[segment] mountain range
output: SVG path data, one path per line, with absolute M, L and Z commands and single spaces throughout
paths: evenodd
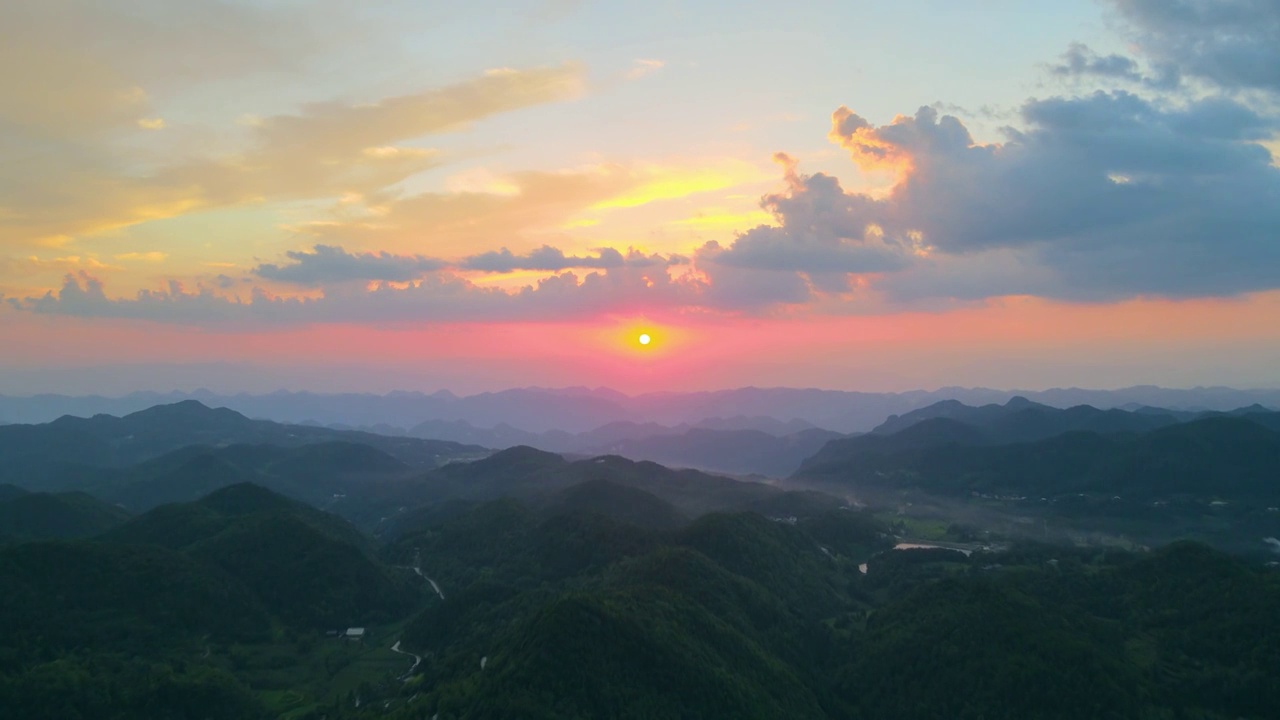
M 607 454 L 582 458 L 519 445 L 494 452 L 473 446 L 268 422 L 188 401 L 131 415 L 0 427 L 0 460 L 21 459 L 0 489 L 0 669 L 0 706 L 23 717 L 328 718 L 742 718 L 1133 717 L 1267 718 L 1280 699 L 1268 673 L 1280 659 L 1280 576 L 1264 538 L 1280 536 L 1280 413 L 1248 406 L 1229 412 L 1051 406 L 1018 398 L 973 407 L 945 401 L 881 420 L 868 433 L 850 437 L 811 428 L 776 435 L 749 427 L 686 428 L 679 433 L 613 441 L 629 454 L 679 451 L 723 463 L 764 463 L 798 435 L 814 439 L 787 459 L 800 469 L 785 480 L 751 481 Z M 1183 540 L 1146 553 L 1139 548 L 1186 537 L 1246 551 L 1241 558 Z
M 892 414 L 903 414 L 945 399 L 972 405 L 1003 403 L 1015 396 L 1062 408 L 1085 404 L 1100 408 L 1132 409 L 1146 406 L 1186 410 L 1226 410 L 1256 404 L 1280 409 L 1280 390 L 1240 390 L 1223 387 L 1179 389 L 1139 386 L 1115 390 L 1055 389 L 1040 391 L 1007 391 L 978 388 L 946 388 L 895 393 L 873 393 L 783 388 L 747 388 L 694 393 L 658 393 L 630 396 L 607 389 L 569 388 L 522 388 L 460 397 L 447 391 L 433 393 L 397 392 L 384 395 L 281 392 L 262 395 L 223 395 L 201 390 L 188 393 L 135 393 L 118 398 L 45 395 L 0 397 L 0 423 L 45 423 L 62 416 L 125 415 L 157 405 L 193 399 L 210 406 L 226 407 L 251 417 L 287 423 L 340 424 L 402 434 L 425 422 L 464 423 L 486 430 L 504 425 L 532 434 L 560 431 L 572 434 L 588 432 L 615 422 L 652 423 L 673 427 L 711 422 L 710 429 L 745 429 L 715 426 L 714 418 L 772 418 L 785 424 L 796 422 L 845 434 L 870 430 Z M 529 437 L 517 437 L 510 443 L 491 443 L 478 438 L 466 441 L 488 446 L 530 443 Z M 751 426 L 778 435 L 768 426 Z
M 268 444 L 284 447 L 294 447 L 326 441 L 356 442 L 382 450 L 415 467 L 433 467 L 445 459 L 483 452 L 482 448 L 444 441 L 434 441 L 254 420 L 226 407 L 209 407 L 198 401 L 188 400 L 155 406 L 120 417 L 101 414 L 86 418 L 66 415 L 44 424 L 13 424 L 0 427 L 0 453 L 6 458 L 11 472 L 24 465 L 31 458 L 106 466 L 122 466 L 153 458 L 176 449 L 193 445 Z

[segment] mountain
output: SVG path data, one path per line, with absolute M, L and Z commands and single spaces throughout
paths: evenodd
M 144 514 L 103 536 L 112 542 L 157 545 L 186 552 L 217 566 L 246 584 L 273 614 L 291 624 L 309 628 L 342 627 L 396 617 L 415 603 L 417 583 L 398 572 L 393 573 L 374 559 L 368 541 L 344 520 L 247 483 L 224 488 L 196 502 L 162 506 Z
M 762 415 L 752 416 L 739 415 L 731 417 L 716 417 L 706 418 L 694 423 L 694 427 L 711 430 L 732 431 L 754 430 L 780 437 L 791 435 L 816 428 L 813 424 L 799 418 L 794 418 L 785 422 L 773 417 Z
M 1085 404 L 1104 409 L 1140 405 L 1190 411 L 1226 411 L 1256 403 L 1273 409 L 1280 408 L 1280 390 L 1239 390 L 1228 388 L 1169 389 L 1154 387 L 1134 387 L 1115 390 L 1056 389 L 1037 391 L 947 387 L 936 390 L 895 393 L 854 392 L 784 388 L 747 388 L 697 393 L 655 393 L 631 397 L 606 389 L 568 388 L 564 389 L 524 388 L 461 397 L 450 393 L 331 394 L 280 392 L 261 395 L 221 395 L 205 391 L 186 393 L 137 393 L 119 398 L 56 396 L 0 397 L 0 416 L 12 422 L 47 422 L 63 415 L 126 414 L 152 406 L 190 399 L 235 410 L 248 416 L 288 423 L 339 423 L 348 426 L 412 428 L 426 422 L 463 423 L 482 430 L 507 425 L 512 431 L 539 435 L 553 430 L 576 435 L 613 422 L 653 423 L 669 427 L 704 425 L 710 429 L 754 429 L 777 434 L 776 429 L 756 424 L 745 426 L 706 420 L 717 418 L 770 418 L 785 425 L 808 424 L 842 433 L 867 432 L 893 414 L 901 415 L 945 399 L 973 405 L 1004 403 L 1016 395 L 1061 409 Z M 471 436 L 445 433 L 441 438 L 495 447 L 517 444 L 541 445 L 535 438 L 510 434 L 503 443 L 481 442 L 485 435 Z M 546 450 L 575 451 L 569 447 L 547 446 Z
M 601 479 L 584 482 L 570 487 L 554 496 L 543 509 L 548 514 L 596 513 L 621 522 L 654 529 L 676 528 L 688 521 L 673 505 L 648 492 Z
M 657 588 L 639 588 L 559 597 L 516 626 L 493 658 L 493 669 L 476 679 L 474 695 L 451 683 L 445 689 L 460 694 L 464 704 L 441 703 L 443 708 L 468 708 L 470 717 L 584 718 L 591 717 L 729 717 L 760 720 L 783 717 L 824 717 L 819 700 L 797 673 L 741 632 L 682 594 Z M 539 698 L 560 697 L 555 706 Z
M 833 442 L 803 464 L 787 484 L 856 496 L 861 502 L 905 508 L 916 507 L 925 516 L 946 517 L 1019 534 L 1096 541 L 1109 536 L 1112 542 L 1159 544 L 1182 538 L 1195 538 L 1232 551 L 1259 555 L 1267 551 L 1263 538 L 1280 536 L 1280 484 L 1280 433 L 1246 416 L 1219 415 L 1136 434 L 1105 435 L 1091 432 L 1071 432 L 1032 442 L 990 445 L 981 430 L 943 417 L 926 420 L 893 435 L 871 435 Z
M 1134 436 L 1109 436 L 1085 432 L 1072 432 L 1033 442 L 1002 445 L 983 445 L 956 441 L 957 433 L 932 433 L 931 442 L 902 442 L 904 435 L 918 434 L 922 428 L 962 428 L 955 421 L 932 420 L 891 436 L 867 436 L 829 445 L 803 465 L 796 477 L 828 477 L 863 486 L 909 485 L 937 493 L 957 495 L 976 493 L 1011 494 L 1049 498 L 1078 493 L 1117 495 L 1136 501 L 1166 500 L 1180 496 L 1269 504 L 1280 502 L 1280 487 L 1273 481 L 1280 468 L 1280 434 L 1244 418 L 1216 417 L 1171 426 Z
M 405 643 L 412 648 L 434 648 L 431 659 L 424 661 L 421 704 L 426 715 L 482 717 L 683 717 L 695 712 L 708 717 L 824 717 L 820 683 L 811 682 L 821 658 L 805 651 L 805 632 L 819 631 L 822 610 L 845 603 L 841 567 L 807 535 L 806 524 L 775 523 L 755 515 L 708 516 L 677 532 L 646 530 L 574 511 L 544 519 L 511 499 L 492 503 L 396 543 L 397 552 L 415 552 L 426 572 L 456 590 L 406 625 Z M 838 561 L 856 574 L 855 559 Z M 863 517 L 845 513 L 847 522 L 864 523 Z
M 147 510 L 164 504 L 193 501 L 222 488 L 251 480 L 254 476 L 251 468 L 242 466 L 226 456 L 228 452 L 198 445 L 177 450 L 124 471 L 112 474 L 109 484 L 90 487 L 90 491 L 137 511 Z
M 500 423 L 490 428 L 477 427 L 464 420 L 431 419 L 419 423 L 406 430 L 408 436 L 451 441 L 498 449 L 521 445 L 543 446 L 550 451 L 559 448 L 549 447 L 550 433 L 533 433 L 515 428 L 505 423 Z M 572 438 L 573 435 L 559 431 L 554 437 Z
M 207 635 L 221 639 L 247 639 L 263 636 L 269 631 L 269 620 L 261 604 L 231 576 L 186 554 L 162 547 L 121 545 L 93 542 L 34 542 L 0 549 L 0 581 L 7 590 L 0 598 L 0 614 L 8 625 L 4 643 L 9 644 L 24 638 L 48 651 L 130 641 L 138 646 L 194 639 Z
M 808 423 L 797 419 L 785 422 L 773 418 L 737 416 L 732 418 L 706 418 L 693 425 L 685 423 L 676 426 L 625 421 L 611 422 L 589 431 L 577 433 L 554 430 L 538 433 L 525 432 L 503 423 L 489 429 L 479 428 L 464 421 L 428 420 L 409 430 L 411 436 L 457 441 L 501 449 L 522 445 L 535 447 L 550 452 L 586 455 L 618 454 L 637 460 L 649 460 L 666 464 L 690 466 L 721 472 L 775 475 L 790 473 L 814 448 L 817 437 L 830 438 L 840 434 L 818 430 Z M 743 448 L 749 448 L 750 458 L 744 457 Z M 784 443 L 775 439 L 790 436 Z
M 55 466 L 42 478 L 44 487 L 57 490 L 79 490 L 137 513 L 168 503 L 191 502 L 220 489 L 240 483 L 253 482 L 309 504 L 334 510 L 359 523 L 372 517 L 376 521 L 384 506 L 400 504 L 400 490 L 422 474 L 389 455 L 369 446 L 339 441 L 287 447 L 269 445 L 189 446 L 127 468 L 96 468 L 85 466 Z
M 675 533 L 645 535 L 581 517 L 542 520 L 515 502 L 486 504 L 414 540 L 427 569 L 448 578 L 449 598 L 425 610 L 405 627 L 405 646 L 430 650 L 407 688 L 376 711 L 389 717 L 556 718 L 625 717 L 987 718 L 1172 717 L 1181 709 L 1204 718 L 1266 718 L 1280 696 L 1268 680 L 1280 636 L 1280 575 L 1197 545 L 1184 542 L 1143 555 L 1086 548 L 1019 545 L 1001 553 L 918 550 L 845 555 L 826 538 L 877 538 L 886 529 L 871 517 L 845 511 L 789 525 L 752 515 L 709 515 Z M 549 557 L 580 559 L 548 567 Z
M 622 483 L 594 477 L 565 487 L 418 515 L 421 524 L 381 548 L 341 519 L 250 484 L 230 486 L 192 503 L 158 507 L 93 540 L 33 542 L 0 548 L 0 705 L 22 717 L 329 718 L 336 720 L 451 718 L 569 718 L 799 717 L 825 720 L 960 718 L 1195 717 L 1214 720 L 1270 718 L 1280 699 L 1272 670 L 1280 660 L 1280 572 L 1185 541 L 1147 552 L 993 539 L 969 554 L 945 549 L 892 550 L 901 516 L 830 506 L 817 494 L 770 492 L 751 501 L 813 511 L 783 518 L 748 512 L 711 513 L 683 522 L 662 499 Z M 571 462 L 527 447 L 479 460 L 471 475 L 491 488 L 548 472 L 580 475 L 595 465 L 626 480 L 661 477 L 636 462 Z M 1064 435 L 1120 444 L 1144 440 L 1158 453 L 1168 444 L 1248 451 L 1265 428 L 1241 418 L 1210 418 L 1134 436 Z M 366 643 L 323 635 L 349 623 L 367 624 Z M 442 591 L 429 599 L 420 572 Z
M 118 526 L 130 518 L 130 514 L 124 510 L 102 502 L 84 493 L 26 493 L 0 500 L 0 535 L 16 540 L 70 539 L 95 536 Z
M 0 501 L 8 500 L 28 493 L 28 491 L 14 485 L 8 484 L 0 484 Z
M 833 432 L 814 428 L 779 437 L 759 430 L 748 429 L 724 430 L 693 428 L 682 433 L 652 436 L 641 439 L 625 440 L 596 450 L 639 460 L 647 460 L 670 466 L 695 468 L 716 472 L 785 476 L 795 471 L 803 460 L 814 454 L 829 441 L 844 436 Z
M 829 441 L 810 457 L 803 460 L 797 474 L 803 476 L 838 472 L 844 466 L 868 457 L 880 457 L 923 448 L 957 445 L 983 445 L 988 443 L 988 436 L 980 428 L 948 417 L 931 417 L 909 425 L 892 434 L 874 433 Z
M 226 408 L 211 408 L 191 399 L 170 405 L 157 406 L 121 417 L 102 415 L 86 418 L 65 416 L 44 425 L 0 425 L 0 455 L 8 461 L 0 468 L 0 480 L 32 489 L 62 489 L 50 486 L 51 480 L 91 468 L 120 468 L 146 461 L 194 444 L 216 447 L 238 444 L 296 447 L 327 442 L 355 443 L 375 448 L 412 467 L 429 468 L 458 457 L 475 457 L 486 452 L 483 448 L 448 442 L 383 436 L 253 420 Z
M 1069 432 L 1092 432 L 1101 434 L 1140 433 L 1180 423 L 1216 417 L 1231 417 L 1244 418 L 1274 429 L 1280 429 L 1280 414 L 1256 404 L 1225 411 L 1191 411 L 1139 406 L 1103 410 L 1086 405 L 1073 406 L 1063 409 L 1033 402 L 1023 397 L 1014 397 L 1003 405 L 995 404 L 973 407 L 953 400 L 943 401 L 900 416 L 892 416 L 872 430 L 871 434 L 892 435 L 924 420 L 941 419 L 953 420 L 981 429 L 984 435 L 983 442 L 998 444 L 1038 440 Z
M 471 462 L 456 462 L 425 472 L 376 447 L 344 440 L 320 440 L 312 443 L 189 445 L 128 466 L 98 466 L 60 463 L 58 447 L 70 437 L 48 426 L 26 426 L 25 431 L 47 441 L 25 456 L 28 466 L 43 467 L 42 473 L 24 476 L 29 487 L 57 491 L 79 490 L 138 513 L 167 503 L 190 502 L 225 487 L 250 482 L 342 515 L 363 527 L 386 532 L 399 516 L 419 506 L 458 500 L 480 501 L 507 496 L 526 497 L 547 495 L 587 480 L 602 480 L 652 493 L 691 517 L 713 509 L 739 508 L 782 491 L 761 483 L 749 483 L 689 470 L 672 470 L 652 462 L 635 462 L 613 455 L 572 462 L 559 455 L 520 446 Z M 291 427 L 250 421 L 227 410 L 210 415 L 199 405 L 145 412 L 142 417 L 65 420 L 52 424 L 80 427 L 117 427 L 124 419 L 132 426 L 150 428 L 150 419 L 158 416 L 209 417 L 232 427 L 251 428 L 256 437 L 280 440 L 279 429 Z M 107 433 L 87 434 L 101 439 L 98 462 L 120 462 L 129 455 Z M 701 430 L 702 434 L 735 436 L 735 432 Z M 776 445 L 788 446 L 792 441 L 765 436 Z M 132 441 L 142 441 L 143 435 L 135 432 Z M 207 441 L 210 433 L 196 435 Z
M 559 455 L 527 447 L 517 447 L 505 450 L 478 461 L 447 465 L 426 475 L 422 487 L 424 492 L 417 497 L 419 503 L 428 502 L 427 492 L 437 500 L 448 498 L 482 500 L 504 497 L 530 497 L 558 491 L 585 481 L 604 480 L 650 493 L 673 505 L 679 512 L 692 517 L 714 510 L 740 508 L 755 501 L 783 493 L 781 489 L 763 483 L 742 481 L 692 470 L 674 470 L 652 462 L 636 462 L 613 454 L 572 462 Z
M 1023 397 L 1014 397 L 1003 405 L 995 404 L 972 407 L 954 400 L 944 401 L 898 416 L 892 416 L 872 430 L 872 434 L 891 435 L 925 420 L 940 418 L 953 420 L 982 429 L 987 442 L 997 444 L 1038 440 L 1073 431 L 1085 431 L 1101 433 L 1143 432 L 1174 424 L 1193 417 L 1178 418 L 1175 414 L 1155 409 L 1147 409 L 1142 412 L 1129 412 L 1118 409 L 1102 410 L 1085 405 L 1061 409 L 1033 402 Z

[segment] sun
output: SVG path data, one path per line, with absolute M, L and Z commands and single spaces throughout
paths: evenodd
M 637 339 L 640 345 L 644 346 L 648 346 L 652 341 L 651 336 L 647 333 L 641 333 Z

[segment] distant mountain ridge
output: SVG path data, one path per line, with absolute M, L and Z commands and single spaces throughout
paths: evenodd
M 91 416 L 102 413 L 122 415 L 157 405 L 191 399 L 235 410 L 251 418 L 265 418 L 288 423 L 340 423 L 353 427 L 410 428 L 429 421 L 464 422 L 476 428 L 495 428 L 503 424 L 530 434 L 558 430 L 573 434 L 587 432 L 615 422 L 655 423 L 668 426 L 695 425 L 709 418 L 769 417 L 785 423 L 797 421 L 843 433 L 868 431 L 892 414 L 900 415 L 948 398 L 972 405 L 1003 403 L 1016 396 L 1059 408 L 1088 404 L 1101 409 L 1147 406 L 1193 411 L 1208 410 L 1225 411 L 1258 403 L 1271 409 L 1280 408 L 1280 390 L 1243 390 L 1221 387 L 1182 389 L 1137 386 L 1113 390 L 1095 390 L 1072 388 L 1035 391 L 948 387 L 935 390 L 884 393 L 785 388 L 749 388 L 689 393 L 657 393 L 629 396 L 605 388 L 522 388 L 465 396 L 450 393 L 328 394 L 293 392 L 225 395 L 199 390 L 189 393 L 134 393 L 120 398 L 37 395 L 28 397 L 0 396 L 0 419 L 12 423 L 48 422 L 63 415 Z
M 892 434 L 875 433 L 830 443 L 802 465 L 791 481 L 832 491 L 843 487 L 867 502 L 927 502 L 940 499 L 979 511 L 999 511 L 1018 517 L 1066 518 L 1084 526 L 1117 527 L 1163 539 L 1191 534 L 1235 547 L 1257 550 L 1263 538 L 1280 535 L 1280 431 L 1268 426 L 1280 423 L 1280 413 L 1246 413 L 1241 415 L 1219 414 L 1141 432 L 1105 432 L 1074 430 L 1035 440 L 994 442 L 992 433 L 948 417 L 931 417 Z
M 694 428 L 677 435 L 660 435 L 618 442 L 607 448 L 609 452 L 631 458 L 641 458 L 665 465 L 743 474 L 760 474 L 778 477 L 789 475 L 799 467 L 802 461 L 814 454 L 830 441 L 844 436 L 835 432 L 813 428 L 780 437 L 759 430 L 720 430 Z
M 195 444 L 221 448 L 230 445 L 269 445 L 296 447 L 339 441 L 366 446 L 382 451 L 409 466 L 429 468 L 458 457 L 474 457 L 487 452 L 484 448 L 443 441 L 377 435 L 252 420 L 228 408 L 212 408 L 192 399 L 172 404 L 156 406 L 121 417 L 98 415 L 88 418 L 64 416 L 43 425 L 0 425 L 0 481 L 28 487 L 42 484 L 43 479 L 75 467 L 121 468 L 149 460 Z
M 894 415 L 872 430 L 871 434 L 890 435 L 929 419 L 952 419 L 980 429 L 991 443 L 1021 442 L 1042 439 L 1068 432 L 1081 431 L 1104 433 L 1145 432 L 1167 426 L 1216 416 L 1247 417 L 1263 424 L 1271 423 L 1273 412 L 1259 404 L 1222 411 L 1202 411 L 1172 410 L 1147 406 L 1101 409 L 1086 405 L 1078 405 L 1063 409 L 1035 402 L 1018 395 L 1003 404 L 971 406 L 952 400 L 942 401 L 900 416 Z
M 561 430 L 550 430 L 538 433 L 521 430 L 504 422 L 490 428 L 478 427 L 464 420 L 427 420 L 401 432 L 410 436 L 475 444 L 498 449 L 523 445 L 533 446 L 554 452 L 581 453 L 589 454 L 607 449 L 623 441 L 644 439 L 653 437 L 683 435 L 695 430 L 744 431 L 761 432 L 778 437 L 785 436 L 816 428 L 813 424 L 799 419 L 784 421 L 768 416 L 739 416 L 732 417 L 715 417 L 705 418 L 695 423 L 682 423 L 673 426 L 650 422 L 614 421 L 585 432 L 572 433 Z
M 1018 396 L 1002 404 L 991 404 L 974 407 L 952 400 L 943 401 L 899 416 L 892 416 L 870 432 L 876 435 L 891 435 L 924 421 L 934 419 L 954 420 L 979 429 L 990 443 L 1000 443 L 1038 440 L 1073 431 L 1087 431 L 1103 433 L 1143 432 L 1193 419 L 1200 415 L 1195 413 L 1173 413 L 1150 407 L 1147 412 L 1131 412 L 1119 409 L 1102 410 L 1088 405 L 1080 405 L 1062 409 L 1043 404 Z

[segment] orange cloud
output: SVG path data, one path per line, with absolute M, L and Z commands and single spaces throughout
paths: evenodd
M 530 171 L 502 174 L 472 169 L 445 182 L 451 190 L 395 198 L 380 194 L 334 209 L 328 219 L 293 228 L 335 243 L 357 243 L 365 247 L 444 256 L 463 256 L 505 245 L 518 252 L 546 244 L 548 235 L 597 227 L 606 214 L 737 186 L 761 178 L 764 174 L 752 164 L 734 160 L 712 159 L 668 164 L 633 165 L 608 163 L 554 172 Z
M 634 207 L 660 201 L 686 197 L 697 194 L 730 188 L 767 177 L 760 169 L 750 163 L 734 160 L 720 160 L 709 166 L 686 165 L 668 166 L 642 166 L 636 171 L 641 181 L 626 192 L 607 199 L 592 206 L 591 210 L 603 210 Z
M 880 130 L 872 126 L 864 119 L 844 105 L 832 113 L 832 127 L 828 135 L 829 139 L 849 151 L 854 162 L 865 172 L 889 171 L 900 177 L 909 174 L 913 168 L 913 158 L 909 151 L 892 141 L 884 138 Z M 900 115 L 894 118 L 893 125 L 899 125 L 910 122 L 910 118 Z
M 91 235 L 150 220 L 174 217 L 202 209 L 262 201 L 332 197 L 352 193 L 371 195 L 443 161 L 433 150 L 405 144 L 421 137 L 464 129 L 474 121 L 529 106 L 572 98 L 584 90 L 584 68 L 573 65 L 493 72 L 457 84 L 366 104 L 321 103 L 304 107 L 301 113 L 261 118 L 249 129 L 250 143 L 241 153 L 212 156 L 138 172 L 133 155 L 104 146 L 89 154 L 77 146 L 18 155 L 0 166 L 0 205 L 7 220 L 0 226 L 0 242 L 60 244 L 73 237 Z M 156 130 L 161 121 L 138 119 Z

